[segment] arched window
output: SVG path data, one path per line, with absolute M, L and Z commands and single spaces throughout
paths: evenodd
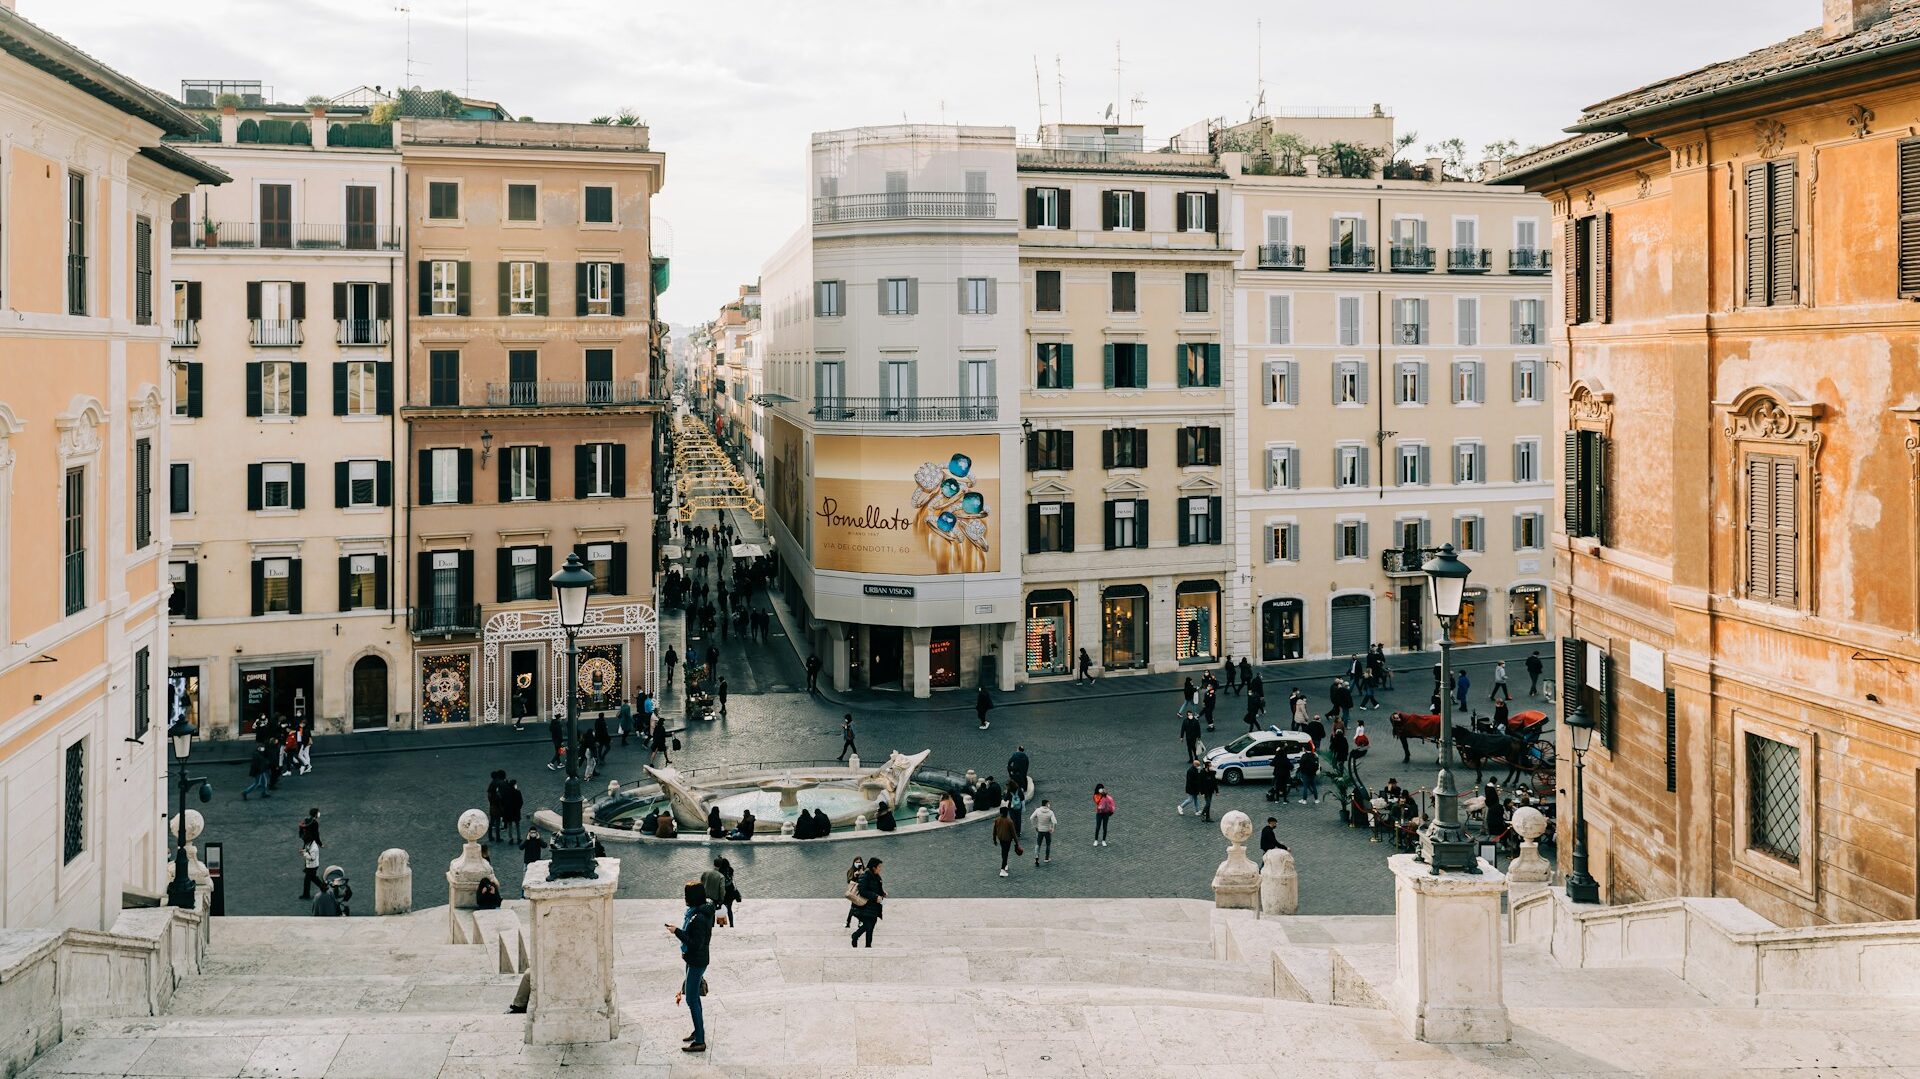
M 383 658 L 368 654 L 357 661 L 352 669 L 352 724 L 355 729 L 385 727 L 388 721 L 388 667 Z

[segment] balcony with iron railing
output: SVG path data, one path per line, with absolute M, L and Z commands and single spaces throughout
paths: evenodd
M 991 421 L 998 418 L 998 401 L 992 398 L 950 397 L 885 398 L 880 397 L 818 398 L 811 414 L 823 421 L 872 422 L 946 422 Z
M 1439 548 L 1425 547 L 1393 547 L 1382 550 L 1382 560 L 1383 570 L 1391 576 L 1419 575 L 1424 573 L 1423 564 L 1436 555 Z
M 481 607 L 477 604 L 415 606 L 412 610 L 410 619 L 411 631 L 415 637 L 478 635 L 482 625 Z
M 1528 323 L 1517 323 L 1512 326 L 1512 343 L 1518 345 L 1538 345 L 1544 343 L 1544 336 L 1539 325 Z
M 563 382 L 549 381 L 513 381 L 502 383 L 488 383 L 486 389 L 486 404 L 490 407 L 575 407 L 639 405 L 652 403 L 641 380 L 611 380 L 605 381 Z
M 1390 249 L 1390 268 L 1392 272 L 1431 272 L 1435 267 L 1435 252 L 1432 247 L 1403 244 L 1395 244 Z
M 1447 258 L 1447 272 L 1457 274 L 1483 274 L 1489 271 L 1491 264 L 1491 253 L 1487 248 L 1453 247 L 1448 249 Z
M 198 320 L 181 318 L 174 321 L 173 346 L 177 348 L 186 348 L 197 347 L 199 343 Z
M 1510 274 L 1537 276 L 1550 274 L 1552 270 L 1551 263 L 1551 250 L 1539 248 L 1515 248 L 1509 252 L 1508 265 Z
M 1305 247 L 1298 245 L 1264 244 L 1258 246 L 1257 259 L 1258 268 L 1265 269 L 1298 270 L 1305 268 Z
M 996 195 L 989 192 L 934 192 L 910 191 L 816 197 L 813 206 L 813 223 L 825 223 L 912 219 L 993 219 L 996 215 Z
M 211 230 L 202 226 L 187 233 L 193 248 L 202 248 L 396 251 L 400 249 L 400 236 L 398 228 L 379 229 L 367 223 L 335 224 L 304 224 L 215 221 Z M 173 238 L 177 248 L 180 237 L 176 230 Z
M 336 344 L 341 346 L 362 347 L 382 347 L 389 343 L 389 321 L 385 319 L 337 319 Z
M 1361 245 L 1332 245 L 1329 249 L 1329 269 L 1333 271 L 1352 272 L 1360 272 L 1373 271 L 1375 264 L 1375 252 L 1371 246 Z
M 1422 323 L 1394 323 L 1393 343 L 1399 345 L 1424 345 L 1429 343 L 1429 336 L 1427 326 Z
M 257 347 L 299 347 L 303 342 L 302 321 L 298 319 L 252 319 L 251 324 L 250 343 Z

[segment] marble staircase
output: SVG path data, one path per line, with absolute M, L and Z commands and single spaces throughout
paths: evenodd
M 1441 1073 L 1469 1079 L 1583 1074 L 1775 1076 L 1788 1069 L 1845 1068 L 1850 1079 L 1920 1077 L 1920 1009 L 1786 1010 L 1718 1005 L 1666 969 L 1565 969 L 1543 947 L 1508 946 L 1503 959 L 1515 1041 L 1499 1046 L 1433 1046 L 1412 1041 L 1368 997 L 1393 970 L 1391 918 L 1259 918 L 1190 900 L 892 900 L 871 948 L 850 949 L 840 901 L 755 899 L 736 907 L 741 925 L 716 930 L 706 1006 L 711 1052 L 696 1060 L 678 1052 L 687 1014 L 673 1003 L 680 957 L 663 923 L 677 922 L 677 902 L 616 900 L 616 967 L 622 1036 L 604 1045 L 526 1046 L 523 1016 L 506 1013 L 521 976 L 501 971 L 496 947 L 448 944 L 445 909 L 379 919 L 217 919 L 202 972 L 182 979 L 167 1013 L 153 1018 L 87 1020 L 25 1073 L 38 1079 L 82 1075 L 306 1076 L 318 1079 L 492 1079 L 561 1075 L 581 1079 L 665 1079 L 722 1076 L 982 1079 L 1001 1076 L 1238 1078 L 1327 1073 L 1372 1079 Z

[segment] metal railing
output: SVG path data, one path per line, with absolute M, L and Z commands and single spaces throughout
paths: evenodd
M 188 319 L 179 319 L 174 322 L 173 346 L 179 348 L 196 347 L 199 343 L 198 320 Z
M 548 381 L 487 383 L 486 404 L 491 407 L 529 407 L 630 405 L 645 404 L 651 401 L 642 382 L 638 380 L 559 382 Z
M 1429 272 L 1435 268 L 1435 253 L 1433 248 L 1420 246 L 1395 244 L 1390 249 L 1390 269 L 1394 272 Z
M 67 615 L 71 615 L 85 608 L 86 604 L 85 586 L 86 554 L 84 548 L 66 552 L 64 559 L 64 610 Z
M 819 398 L 812 412 L 819 419 L 828 421 L 893 422 L 982 421 L 998 419 L 998 403 L 995 399 L 964 397 L 945 397 L 902 399 L 874 397 Z
M 1512 326 L 1512 344 L 1537 345 L 1543 343 L 1543 336 L 1538 325 L 1522 323 Z
M 1428 343 L 1427 327 L 1423 324 L 1397 323 L 1394 327 L 1394 343 L 1401 345 L 1422 345 Z
M 70 315 L 87 315 L 87 276 L 86 272 L 87 256 L 78 254 L 69 254 L 67 258 L 67 269 L 68 311 Z
M 996 215 L 996 195 L 989 192 L 885 192 L 881 193 L 816 197 L 813 206 L 813 219 L 815 223 L 923 218 L 967 219 L 993 219 Z
M 1447 259 L 1447 269 L 1449 273 L 1476 274 L 1489 272 L 1491 264 L 1490 250 L 1483 248 L 1461 247 L 1448 248 Z
M 211 233 L 202 227 L 191 234 L 192 246 L 196 248 L 234 247 L 239 248 L 323 250 L 400 250 L 399 230 L 392 228 L 381 230 L 366 224 L 286 224 L 270 222 L 262 226 L 253 222 L 222 221 L 215 223 Z
M 1422 573 L 1424 563 L 1437 554 L 1439 548 L 1429 547 L 1393 547 L 1382 550 L 1382 565 L 1385 572 L 1393 575 Z
M 384 319 L 337 319 L 336 344 L 344 346 L 385 346 L 389 339 L 389 321 Z
M 1545 275 L 1551 273 L 1551 250 L 1539 248 L 1517 248 L 1509 251 L 1508 266 L 1509 272 L 1516 275 Z
M 1305 269 L 1305 247 L 1298 245 L 1263 244 L 1258 247 L 1257 264 L 1260 269 Z
M 482 625 L 481 608 L 478 604 L 454 604 L 456 605 L 413 607 L 410 618 L 411 632 L 415 635 L 452 635 L 479 634 Z
M 1334 245 L 1329 247 L 1329 269 L 1335 271 L 1371 271 L 1375 264 L 1375 252 L 1371 246 L 1361 245 L 1346 246 Z
M 250 343 L 258 347 L 297 347 L 303 343 L 300 319 L 252 319 Z

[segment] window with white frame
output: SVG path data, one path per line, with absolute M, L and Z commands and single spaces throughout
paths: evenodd
M 1268 489 L 1299 489 L 1301 481 L 1299 466 L 1299 449 L 1293 446 L 1273 446 L 1267 448 L 1268 468 Z
M 1514 483 L 1538 483 L 1540 476 L 1541 442 L 1536 438 L 1521 438 L 1514 441 Z
M 816 310 L 820 317 L 838 317 L 844 314 L 843 282 L 838 280 L 823 280 L 815 282 Z
M 1336 524 L 1336 558 L 1342 560 L 1363 559 L 1367 557 L 1367 530 L 1365 520 L 1343 520 Z
M 347 462 L 347 483 L 346 502 L 349 507 L 369 507 L 377 505 L 377 462 L 370 460 L 355 460 Z
M 960 381 L 961 397 L 976 404 L 993 402 L 996 398 L 996 392 L 993 361 L 986 359 L 968 359 L 961 362 Z
M 594 262 L 587 264 L 587 304 L 586 313 L 590 316 L 607 316 L 612 314 L 613 302 L 613 264 L 609 262 Z
M 1479 313 L 1478 297 L 1461 296 L 1456 298 L 1456 345 L 1464 347 L 1472 347 L 1478 345 Z
M 1300 560 L 1299 539 L 1299 525 L 1292 523 L 1284 523 L 1268 526 L 1268 561 L 1287 562 L 1296 562 Z
M 1267 345 L 1293 345 L 1293 296 L 1282 291 L 1267 296 Z
M 1425 345 L 1429 340 L 1427 320 L 1427 302 L 1420 298 L 1399 298 L 1394 301 L 1395 334 L 1394 343 L 1404 345 Z
M 1348 445 L 1336 447 L 1336 466 L 1335 487 L 1352 487 L 1365 485 L 1367 481 L 1365 462 L 1365 446 Z
M 433 315 L 454 315 L 458 313 L 459 271 L 460 262 L 445 260 L 437 260 L 430 263 L 431 288 L 430 310 Z
M 910 360 L 888 360 L 881 363 L 881 374 L 882 396 L 890 405 L 911 404 L 917 398 L 917 392 L 914 363 Z
M 531 315 L 536 313 L 537 275 L 537 263 L 529 261 L 515 261 L 509 263 L 508 315 Z
M 1221 540 L 1213 532 L 1212 500 L 1207 497 L 1188 497 L 1181 500 L 1187 523 L 1187 535 L 1189 544 L 1196 545 L 1216 544 Z
M 889 315 L 903 315 L 909 313 L 910 290 L 908 278 L 888 278 L 882 280 L 881 285 L 883 292 L 882 313 Z
M 293 365 L 291 361 L 264 361 L 259 364 L 261 391 L 261 416 L 292 417 Z
M 429 450 L 430 478 L 429 494 L 432 504 L 453 504 L 459 501 L 459 450 L 450 448 Z
M 1511 306 L 1510 342 L 1516 345 L 1534 345 L 1543 343 L 1541 330 L 1543 301 L 1537 298 L 1513 299 Z
M 990 310 L 990 286 L 989 279 L 982 277 L 964 278 L 961 311 L 965 314 L 987 314 Z
M 1296 405 L 1298 400 L 1298 362 L 1291 360 L 1268 360 L 1264 366 L 1264 403 L 1270 405 Z
M 1513 543 L 1515 551 L 1542 550 L 1545 545 L 1545 517 L 1543 513 L 1532 511 L 1523 511 L 1515 514 Z
M 1513 361 L 1512 374 L 1512 388 L 1513 400 L 1518 403 L 1536 404 L 1544 402 L 1544 392 L 1541 361 L 1535 358 L 1518 358 Z
M 1396 404 L 1404 406 L 1424 405 L 1427 401 L 1428 385 L 1427 364 L 1422 360 L 1404 359 L 1397 362 L 1395 380 Z
M 1427 462 L 1429 458 L 1427 446 L 1419 444 L 1400 444 L 1397 448 L 1397 480 L 1400 485 L 1426 485 L 1429 481 L 1427 474 Z
M 1059 188 L 1037 188 L 1034 193 L 1035 197 L 1036 220 L 1035 227 L 1052 229 L 1061 227 L 1059 215 Z
M 584 461 L 587 484 L 585 492 L 587 497 L 611 497 L 615 494 L 614 479 L 615 453 L 616 445 L 612 443 L 592 443 L 584 446 Z
M 345 366 L 346 401 L 346 416 L 370 416 L 376 414 L 378 406 L 377 383 L 377 363 L 373 361 L 349 361 Z
M 290 611 L 291 592 L 290 588 L 291 560 L 286 558 L 260 559 L 261 585 L 260 607 L 263 613 L 286 613 Z
M 1454 483 L 1486 483 L 1484 446 L 1480 441 L 1475 440 L 1456 442 L 1454 449 L 1454 458 L 1455 462 Z
M 1184 199 L 1186 204 L 1186 232 L 1208 232 L 1208 220 L 1206 194 L 1202 192 L 1183 192 L 1178 197 Z
M 1457 516 L 1454 520 L 1454 542 L 1457 549 L 1463 552 L 1483 552 L 1485 548 L 1484 519 L 1477 514 Z
M 1481 381 L 1481 363 L 1476 360 L 1456 360 L 1452 362 L 1453 404 L 1476 404 L 1484 401 L 1484 388 Z
M 506 466 L 509 471 L 508 494 L 511 501 L 529 501 L 537 499 L 538 471 L 537 447 L 530 446 L 509 447 L 506 453 Z
M 266 510 L 283 510 L 292 508 L 293 465 L 288 462 L 270 462 L 261 467 L 261 507 Z
M 1110 549 L 1129 549 L 1139 546 L 1140 512 L 1141 500 L 1121 499 L 1111 502 L 1113 538 Z
M 1514 223 L 1514 247 L 1519 250 L 1531 251 L 1539 248 L 1539 224 L 1536 218 L 1515 218 Z
M 1142 219 L 1144 215 L 1139 215 L 1139 209 L 1135 205 L 1134 192 L 1127 190 L 1112 192 L 1114 209 L 1115 229 L 1131 231 L 1139 228 L 1135 221 Z
M 1365 391 L 1361 361 L 1347 360 L 1336 362 L 1334 370 L 1335 387 L 1334 398 L 1336 405 L 1357 405 L 1365 403 Z
M 1342 346 L 1356 346 L 1361 344 L 1362 330 L 1362 313 L 1361 298 L 1357 296 L 1342 296 L 1337 298 L 1338 344 Z

